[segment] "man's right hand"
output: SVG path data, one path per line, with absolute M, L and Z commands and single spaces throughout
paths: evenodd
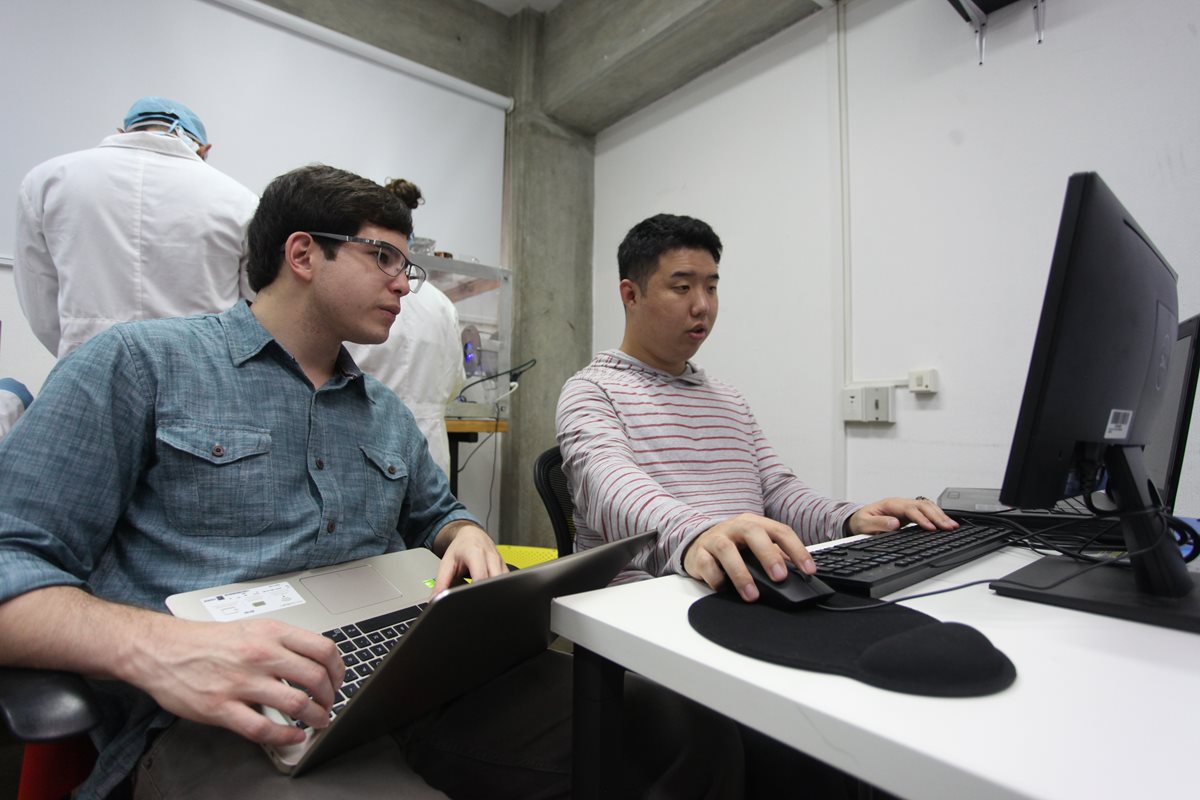
M 165 709 L 184 718 L 229 729 L 254 742 L 274 745 L 295 744 L 304 740 L 303 730 L 269 720 L 259 709 L 260 705 L 274 708 L 317 729 L 327 727 L 336 691 L 342 683 L 345 668 L 336 645 L 328 638 L 272 619 L 222 623 L 194 622 L 157 614 L 148 635 L 131 641 L 132 655 L 124 669 L 117 668 L 118 676 L 148 692 Z
M 762 516 L 747 513 L 723 521 L 705 531 L 693 540 L 684 555 L 683 566 L 687 574 L 718 590 L 728 579 L 745 601 L 752 602 L 758 599 L 759 593 L 741 555 L 739 548 L 748 549 L 754 554 L 772 579 L 781 580 L 786 576 L 788 560 L 809 575 L 816 571 L 815 563 L 793 529 L 785 524 Z
M 71 586 L 51 586 L 30 591 L 0 604 L 0 663 L 30 668 L 57 669 L 124 681 L 149 693 L 162 707 L 180 717 L 226 728 L 256 742 L 278 745 L 299 743 L 305 736 L 300 729 L 268 720 L 258 706 L 272 707 L 315 728 L 327 727 L 334 698 L 346 672 L 336 645 L 327 638 L 275 620 L 252 620 L 222 623 L 187 621 L 164 613 L 108 602 Z M 307 692 L 282 683 L 282 679 L 307 688 Z

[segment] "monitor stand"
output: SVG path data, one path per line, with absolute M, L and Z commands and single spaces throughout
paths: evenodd
M 1110 446 L 1105 450 L 1104 461 L 1109 473 L 1108 490 L 1121 514 L 1126 550 L 1130 554 L 1128 566 L 1108 565 L 1087 569 L 1087 564 L 1065 557 L 1045 557 L 989 585 L 999 594 L 1167 627 L 1200 633 L 1200 591 L 1196 577 L 1187 571 L 1182 555 L 1161 513 L 1161 505 L 1146 475 L 1141 446 Z
M 989 585 L 1000 595 L 1049 604 L 1166 627 L 1200 633 L 1200 584 L 1191 576 L 1196 589 L 1181 597 L 1163 597 L 1139 591 L 1130 568 L 1113 565 L 1099 567 L 1065 581 L 1049 589 L 1036 589 L 1025 586 L 1048 586 L 1079 572 L 1086 566 L 1082 563 L 1066 557 L 1048 556 L 1024 567 Z

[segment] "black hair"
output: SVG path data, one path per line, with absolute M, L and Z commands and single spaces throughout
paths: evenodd
M 667 214 L 658 214 L 639 223 L 631 228 L 619 246 L 617 255 L 620 278 L 632 280 L 645 290 L 649 278 L 657 268 L 660 255 L 678 249 L 706 250 L 719 264 L 723 246 L 716 233 L 707 223 L 692 217 Z
M 281 250 L 290 234 L 300 230 L 355 235 L 364 224 L 372 224 L 410 236 L 413 229 L 411 212 L 408 206 L 392 192 L 375 182 L 344 170 L 324 165 L 309 165 L 291 171 L 273 180 L 263 193 L 248 230 L 249 255 L 247 271 L 250 288 L 259 291 L 273 282 L 278 275 L 282 261 Z M 320 238 L 319 243 L 327 258 L 334 258 L 341 243 Z

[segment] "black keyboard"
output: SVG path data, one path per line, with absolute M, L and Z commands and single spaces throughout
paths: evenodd
M 893 593 L 998 549 L 1008 543 L 1013 534 L 1009 528 L 962 522 L 959 529 L 952 531 L 928 531 L 916 526 L 834 546 L 812 553 L 817 569 L 817 576 L 834 589 L 852 594 L 874 598 Z
M 343 683 L 335 696 L 335 702 L 331 710 L 331 718 L 337 716 L 383 659 L 405 634 L 412 623 L 426 607 L 428 603 L 422 603 L 352 624 L 347 625 L 322 633 L 337 644 L 346 668 Z M 293 724 L 302 729 L 308 726 L 297 719 Z

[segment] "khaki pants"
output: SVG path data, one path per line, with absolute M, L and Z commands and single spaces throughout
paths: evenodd
M 134 800 L 232 800 L 243 797 L 288 800 L 354 798 L 473 798 L 531 800 L 570 797 L 572 658 L 560 652 L 547 650 L 392 736 L 378 738 L 293 779 L 278 772 L 260 747 L 224 730 L 180 720 L 163 732 L 142 758 L 134 779 Z M 743 775 L 741 738 L 730 721 L 632 673 L 625 681 L 623 763 L 619 766 L 630 797 L 737 799 L 742 796 Z

